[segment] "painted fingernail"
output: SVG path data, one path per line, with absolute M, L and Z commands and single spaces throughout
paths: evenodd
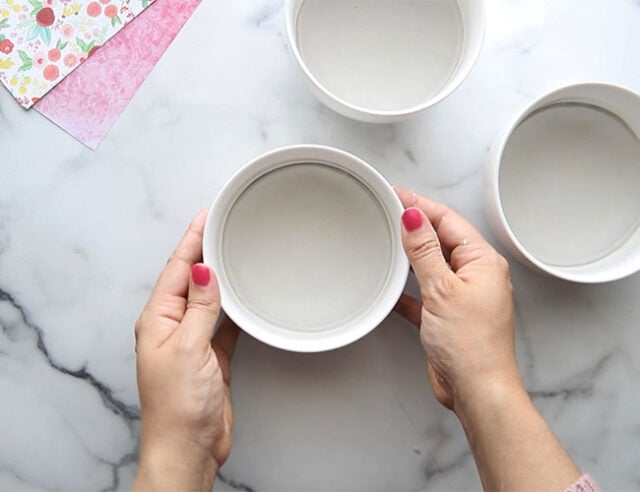
M 193 281 L 196 285 L 203 286 L 207 286 L 210 281 L 210 274 L 209 270 L 207 266 L 202 264 L 195 264 L 192 268 L 192 277 Z
M 421 227 L 423 222 L 422 215 L 418 209 L 414 208 L 409 208 L 404 211 L 402 217 L 402 221 L 407 231 L 413 231 Z

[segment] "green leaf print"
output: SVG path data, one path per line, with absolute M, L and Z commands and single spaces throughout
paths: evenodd
M 80 38 L 76 38 L 76 42 L 77 44 L 81 49 L 84 53 L 88 53 L 94 46 L 96 41 L 94 40 L 90 42 L 92 43 L 87 43 Z
M 22 50 L 18 50 L 18 54 L 22 61 L 31 63 L 32 61 L 32 60 L 28 54 L 24 51 Z
M 65 49 L 68 43 L 69 42 L 63 42 L 62 39 L 58 39 L 58 40 L 56 44 L 56 48 L 61 51 Z
M 0 20 L 0 28 L 4 28 L 8 27 L 8 18 L 3 18 L 5 19 Z
M 26 19 L 17 24 L 16 28 L 17 27 L 19 29 L 24 29 L 33 24 L 34 20 L 31 18 L 26 18 Z
M 83 52 L 88 52 L 89 48 L 88 49 L 88 44 L 84 42 L 81 38 L 76 38 L 76 42 Z
M 45 44 L 49 45 L 51 41 L 51 33 L 50 28 L 41 26 L 37 24 L 32 24 L 28 29 L 26 35 L 26 40 L 29 41 L 40 37 Z
M 25 71 L 31 69 L 33 65 L 31 57 L 25 52 L 22 50 L 18 50 L 18 54 L 20 58 L 23 63 L 22 64 L 19 68 L 18 71 Z
M 50 28 L 46 27 L 43 27 L 39 26 L 40 28 L 40 32 L 39 34 L 44 43 L 48 46 L 51 42 L 51 32 Z
M 25 37 L 27 41 L 30 41 L 36 39 L 40 34 L 39 30 L 40 26 L 36 24 L 32 24 L 27 30 L 26 35 Z
M 29 2 L 32 6 L 34 9 L 33 13 L 36 13 L 43 8 L 43 5 L 41 1 L 39 0 L 29 0 Z

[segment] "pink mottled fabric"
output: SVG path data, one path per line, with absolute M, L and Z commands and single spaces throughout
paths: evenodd
M 577 481 L 565 490 L 565 492 L 600 492 L 600 489 L 594 480 L 587 474 L 583 474 Z
M 176 2 L 169 0 L 156 0 L 133 22 L 128 25 L 80 66 L 46 96 L 35 105 L 35 109 L 86 145 L 95 150 L 160 58 L 202 0 L 183 0 Z

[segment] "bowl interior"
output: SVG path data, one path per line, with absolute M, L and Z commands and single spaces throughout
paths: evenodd
M 295 48 L 303 65 L 311 79 L 329 95 L 347 105 L 369 112 L 409 112 L 430 104 L 455 88 L 467 74 L 476 58 L 482 42 L 484 23 L 482 3 L 476 0 L 417 0 L 378 1 L 366 0 L 293 0 L 289 4 Z
M 328 331 L 344 325 L 351 319 L 361 316 L 381 293 L 390 270 L 392 258 L 392 238 L 389 221 L 377 198 L 352 175 L 330 166 L 314 163 L 302 163 L 281 167 L 262 176 L 246 188 L 230 208 L 222 235 L 222 262 L 231 287 L 240 301 L 257 316 L 289 331 Z
M 218 274 L 224 310 L 246 331 L 271 345 L 296 351 L 316 351 L 336 348 L 359 338 L 377 326 L 392 308 L 402 289 L 407 272 L 399 250 L 398 222 L 401 211 L 391 188 L 386 185 L 391 195 L 382 195 L 350 163 L 349 168 L 325 160 L 311 159 L 279 161 L 258 160 L 245 168 L 231 180 L 212 208 L 205 235 L 205 261 L 211 264 Z
M 640 140 L 635 129 L 615 111 L 609 99 L 596 92 L 590 97 L 572 97 L 570 93 L 544 101 L 527 113 L 515 127 L 505 144 L 500 162 L 499 181 L 500 203 L 508 226 L 519 247 L 550 272 L 585 280 L 591 275 L 610 275 L 612 270 L 620 270 L 640 261 L 637 254 L 628 252 L 640 248 L 640 192 Z

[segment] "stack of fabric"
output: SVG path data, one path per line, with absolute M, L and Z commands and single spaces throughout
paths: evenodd
M 24 109 L 34 108 L 89 147 L 95 150 L 132 97 L 196 8 L 201 0 L 184 0 L 178 3 L 165 0 L 0 0 L 0 81 Z

